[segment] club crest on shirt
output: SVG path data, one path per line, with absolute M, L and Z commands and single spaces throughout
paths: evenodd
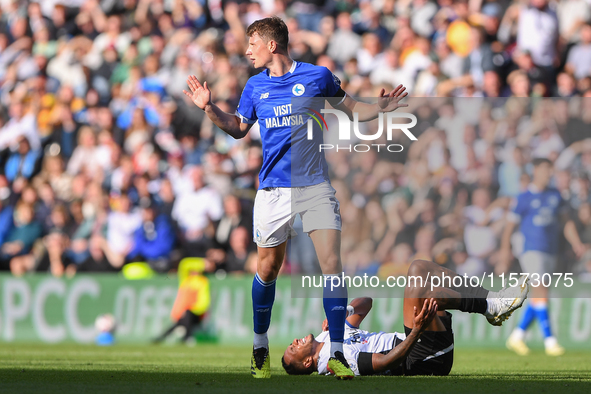
M 303 84 L 299 83 L 292 87 L 292 93 L 296 96 L 300 96 L 304 94 L 305 90 L 305 88 Z
M 366 344 L 369 342 L 368 338 L 359 331 L 355 330 L 350 333 L 349 337 L 344 340 L 345 345 L 346 344 Z

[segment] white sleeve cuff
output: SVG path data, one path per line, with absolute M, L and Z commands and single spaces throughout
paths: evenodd
M 348 305 L 347 308 L 347 317 L 351 316 L 355 314 L 354 307 L 350 305 Z
M 343 103 L 347 96 L 347 95 L 346 91 L 345 94 L 338 103 L 335 104 L 335 106 L 337 106 Z
M 256 120 L 248 119 L 250 118 L 245 117 L 242 115 L 237 111 L 235 112 L 235 116 L 239 117 L 241 121 L 241 123 L 253 124 L 256 123 Z

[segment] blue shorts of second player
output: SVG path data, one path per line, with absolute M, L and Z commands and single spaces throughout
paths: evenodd
M 542 252 L 530 250 L 523 253 L 519 259 L 522 270 L 522 272 L 530 274 L 538 273 L 540 276 L 547 273 L 551 275 L 554 273 L 556 266 L 556 256 Z
M 319 184 L 310 186 L 290 188 L 266 188 L 257 191 L 254 205 L 253 224 L 254 242 L 260 247 L 276 247 L 297 234 L 293 227 L 295 216 L 299 213 L 302 220 L 304 233 L 309 233 L 315 230 L 330 229 L 341 230 L 341 218 L 339 204 L 335 196 L 335 190 L 327 180 Z

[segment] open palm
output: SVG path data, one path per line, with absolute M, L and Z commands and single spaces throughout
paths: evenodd
M 393 90 L 387 94 L 385 94 L 385 89 L 381 89 L 380 96 L 378 103 L 380 107 L 382 112 L 388 112 L 393 111 L 401 107 L 407 107 L 409 104 L 404 104 L 398 103 L 409 94 L 405 91 L 406 89 L 403 85 L 399 85 Z
M 416 328 L 422 332 L 426 329 L 436 315 L 438 307 L 435 298 L 431 298 L 429 299 L 425 299 L 423 306 L 420 313 L 415 305 L 414 310 L 414 328 Z
M 202 85 L 194 75 L 190 75 L 187 79 L 187 84 L 191 92 L 184 90 L 183 89 L 183 93 L 192 100 L 195 105 L 202 109 L 206 109 L 204 108 L 211 103 L 211 92 L 208 87 L 206 82 Z

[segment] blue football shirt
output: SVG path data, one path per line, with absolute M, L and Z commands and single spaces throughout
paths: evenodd
M 243 123 L 259 123 L 263 150 L 263 163 L 259 175 L 260 189 L 270 187 L 298 187 L 314 185 L 328 180 L 328 169 L 323 153 L 319 151 L 319 145 L 322 141 L 322 133 L 316 131 L 313 140 L 307 140 L 306 123 L 309 117 L 301 112 L 297 113 L 292 107 L 292 98 L 334 97 L 340 89 L 340 80 L 335 76 L 327 68 L 294 61 L 290 70 L 283 76 L 270 76 L 269 70 L 265 70 L 249 79 L 242 93 L 236 113 Z M 317 99 L 312 101 L 318 108 L 320 103 L 324 104 L 323 100 Z M 295 160 L 292 167 L 292 156 Z
M 531 185 L 526 192 L 520 193 L 512 212 L 514 221 L 521 219 L 520 229 L 524 238 L 524 252 L 531 251 L 538 251 L 555 255 L 558 251 L 559 233 L 560 229 L 559 216 L 561 210 L 565 207 L 565 203 L 561 196 L 560 192 L 554 188 L 547 188 L 541 192 Z

